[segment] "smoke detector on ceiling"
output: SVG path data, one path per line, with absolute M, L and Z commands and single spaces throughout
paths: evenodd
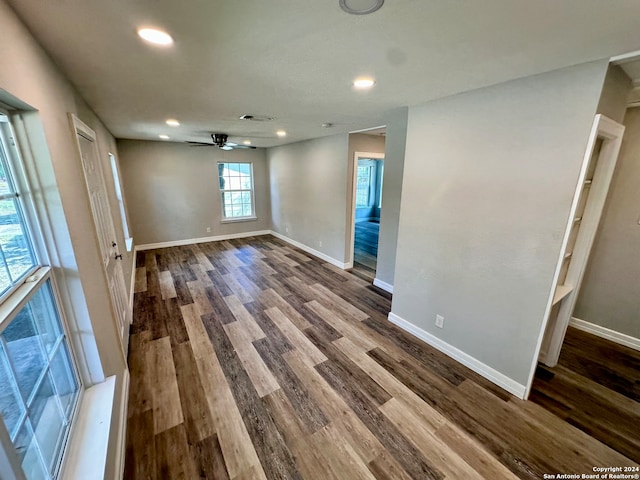
M 359 15 L 363 15 L 372 13 L 380 9 L 384 5 L 384 0 L 339 0 L 339 4 L 342 10 L 350 14 Z
M 257 122 L 266 122 L 274 120 L 274 117 L 264 116 L 245 114 L 239 117 L 240 120 L 245 120 Z

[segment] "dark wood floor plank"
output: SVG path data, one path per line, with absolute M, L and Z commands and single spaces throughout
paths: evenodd
M 196 478 L 196 472 L 191 455 L 184 426 L 180 424 L 156 435 L 155 440 L 156 478 L 161 479 L 189 479 Z
M 202 440 L 190 446 L 191 456 L 196 472 L 196 478 L 203 480 L 229 480 L 229 476 L 225 464 L 223 455 L 217 435 L 213 435 Z
M 158 478 L 156 474 L 156 458 L 153 411 L 150 409 L 129 416 L 128 422 L 126 446 L 125 467 L 124 478 L 131 480 L 145 480 Z
M 275 376 L 281 387 L 281 389 L 288 399 L 305 429 L 309 433 L 313 433 L 330 423 L 326 417 L 315 402 L 310 396 L 306 388 L 286 363 L 272 346 L 268 338 L 264 338 L 253 342 L 256 349 L 268 367 Z

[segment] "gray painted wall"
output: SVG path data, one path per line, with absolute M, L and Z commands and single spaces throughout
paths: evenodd
M 389 113 L 386 128 L 384 173 L 383 190 L 383 207 L 381 213 L 376 278 L 390 285 L 394 284 L 398 230 L 399 224 L 406 141 L 408 108 L 402 108 Z
M 532 365 L 581 163 L 609 62 L 603 60 L 513 81 L 439 100 L 409 110 L 394 295 L 392 312 L 523 385 L 527 383 Z M 437 313 L 445 317 L 444 329 L 435 328 L 434 321 Z
M 638 223 L 640 214 L 640 122 L 640 108 L 631 108 L 627 112 L 624 122 L 626 126 L 620 153 L 598 233 L 596 237 L 574 314 L 578 318 L 640 339 L 640 289 L 638 281 L 640 277 L 640 227 Z
M 347 156 L 349 137 L 346 133 L 267 149 L 269 167 L 272 217 L 272 229 L 277 232 L 327 255 L 340 262 L 345 262 L 345 239 L 347 219 Z
M 140 245 L 264 230 L 270 229 L 270 214 L 267 165 L 264 149 L 223 151 L 216 148 L 194 147 L 178 143 L 125 140 L 118 140 L 118 147 L 123 180 L 135 244 Z M 221 198 L 218 184 L 217 161 L 234 162 L 253 162 L 255 198 L 257 221 L 222 223 Z

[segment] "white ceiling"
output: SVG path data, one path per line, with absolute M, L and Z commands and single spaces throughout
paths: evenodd
M 428 100 L 508 80 L 640 49 L 640 1 L 634 0 L 388 0 L 379 12 L 365 16 L 348 15 L 338 8 L 338 0 L 59 0 L 7 0 L 117 138 L 157 139 L 160 133 L 170 134 L 173 140 L 206 140 L 210 131 L 228 133 L 234 142 L 249 138 L 256 146 L 271 146 L 299 140 L 383 125 L 385 112 L 396 107 L 424 103 Z M 162 26 L 175 38 L 175 45 L 167 49 L 151 47 L 140 41 L 135 32 L 138 26 Z M 363 74 L 375 76 L 377 84 L 370 92 L 355 92 L 350 81 Z M 250 123 L 236 119 L 244 113 L 277 117 L 272 123 Z M 172 117 L 182 121 L 179 129 L 166 126 L 163 120 Z M 274 131 L 282 127 L 289 133 L 285 139 L 276 138 Z M 320 127 L 326 121 L 335 124 L 331 129 Z

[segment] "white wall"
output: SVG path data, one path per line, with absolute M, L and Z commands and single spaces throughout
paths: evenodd
M 521 385 L 527 385 L 539 336 L 582 159 L 608 65 L 608 61 L 599 61 L 513 81 L 439 100 L 409 110 L 406 150 L 392 313 L 467 354 Z M 435 328 L 434 321 L 437 313 L 445 317 L 444 329 Z
M 66 296 L 72 299 L 69 310 L 74 313 L 78 323 L 89 322 L 93 330 L 95 344 L 101 360 L 105 375 L 117 375 L 117 382 L 114 427 L 121 415 L 120 395 L 126 362 L 120 351 L 118 337 L 112 316 L 109 296 L 94 228 L 82 170 L 68 119 L 68 112 L 74 112 L 97 133 L 101 158 L 106 166 L 108 161 L 107 151 L 115 151 L 114 139 L 94 114 L 4 1 L 0 0 L 0 29 L 3 39 L 0 43 L 0 56 L 2 63 L 0 70 L 0 88 L 35 109 L 37 113 L 29 112 L 25 113 L 25 123 L 35 143 L 31 150 L 39 156 L 35 160 L 40 169 L 43 198 L 48 202 L 46 206 L 54 222 L 52 236 L 57 245 L 57 254 L 52 258 L 56 279 L 65 279 Z M 111 479 L 115 475 L 117 430 L 113 428 L 110 443 L 107 474 Z M 108 191 L 110 197 L 115 196 L 114 191 Z M 83 331 L 85 339 L 91 336 Z
M 269 167 L 272 217 L 272 230 L 314 249 L 332 258 L 340 263 L 345 263 L 347 254 L 345 241 L 347 229 L 348 213 L 347 198 L 349 137 L 346 133 L 267 149 Z
M 223 151 L 212 147 L 191 147 L 182 143 L 119 140 L 120 163 L 135 245 L 142 245 L 240 233 L 265 230 L 269 230 L 271 221 L 267 165 L 264 149 Z M 217 161 L 253 163 L 256 214 L 257 220 L 221 224 L 222 215 L 217 166 Z

